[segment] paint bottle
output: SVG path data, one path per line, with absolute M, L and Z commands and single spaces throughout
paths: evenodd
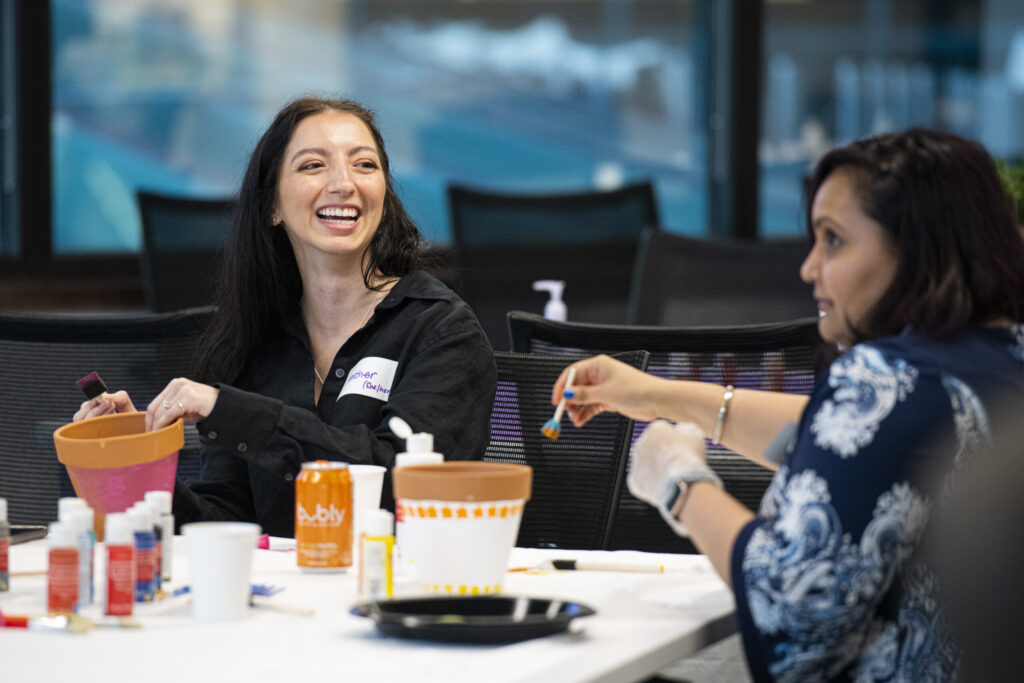
M 155 591 L 153 575 L 154 571 L 154 564 L 153 559 L 155 547 L 155 537 L 149 517 L 148 506 L 136 504 L 129 509 L 128 516 L 131 522 L 134 536 L 136 566 L 135 597 L 135 602 L 152 602 L 155 597 Z
M 171 568 L 173 556 L 174 524 L 174 518 L 172 512 L 172 496 L 171 491 L 155 490 L 145 493 L 145 500 L 155 502 L 158 514 L 157 526 L 160 530 L 160 568 L 161 584 L 168 584 L 171 580 Z
M 133 526 L 126 513 L 111 513 L 106 516 L 104 541 L 106 548 L 106 585 L 105 614 L 113 616 L 128 616 L 132 614 L 135 595 L 136 567 Z
M 75 530 L 68 522 L 54 522 L 49 525 L 49 542 L 47 604 L 47 610 L 51 613 L 74 613 L 79 592 L 78 583 L 79 572 L 78 559 L 78 543 Z
M 369 511 L 364 532 L 360 539 L 360 560 L 358 576 L 359 593 L 361 600 L 381 600 L 393 597 L 394 593 L 393 572 L 393 556 L 395 540 L 393 533 L 393 516 L 388 510 Z
M 147 511 L 150 524 L 150 528 L 154 535 L 154 546 L 151 557 L 153 565 L 153 581 L 154 591 L 158 592 L 162 590 L 162 574 L 163 530 L 159 522 L 160 513 L 157 503 L 151 499 L 145 499 L 135 503 L 140 507 L 144 507 Z
M 11 543 L 11 532 L 7 517 L 7 500 L 4 498 L 0 498 L 0 592 L 4 592 L 9 590 L 9 551 Z
M 72 510 L 66 513 L 63 522 L 69 524 L 74 531 L 78 552 L 79 577 L 78 582 L 79 593 L 77 603 L 78 609 L 93 604 L 93 558 L 94 546 L 93 515 L 91 509 L 86 507 Z

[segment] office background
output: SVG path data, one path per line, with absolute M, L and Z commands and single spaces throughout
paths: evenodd
M 255 138 L 284 102 L 301 93 L 341 94 L 376 109 L 402 199 L 428 238 L 443 246 L 451 240 L 445 189 L 450 182 L 523 192 L 609 189 L 640 180 L 654 181 L 663 228 L 691 236 L 769 239 L 802 234 L 801 178 L 823 150 L 864 135 L 916 125 L 941 127 L 980 140 L 998 158 L 1020 159 L 1024 141 L 1024 2 L 1005 0 L 306 0 L 0 0 L 0 308 L 116 308 L 142 305 L 138 274 L 140 227 L 135 191 L 215 198 L 234 193 Z

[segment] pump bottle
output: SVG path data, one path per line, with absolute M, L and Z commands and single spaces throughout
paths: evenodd
M 433 451 L 433 435 L 429 433 L 413 433 L 411 427 L 403 420 L 397 416 L 390 419 L 389 426 L 394 434 L 406 440 L 406 452 L 396 454 L 395 469 L 407 466 L 441 464 L 444 460 L 443 455 Z M 395 559 L 394 564 L 396 572 L 403 577 L 413 574 L 415 562 L 414 540 L 409 536 L 408 525 L 403 513 L 403 501 L 395 500 Z
M 564 281 L 556 280 L 540 280 L 533 282 L 533 289 L 536 291 L 547 291 L 550 295 L 550 300 L 546 303 L 544 311 L 544 317 L 551 320 L 560 321 L 567 321 L 567 308 L 562 299 L 565 283 Z

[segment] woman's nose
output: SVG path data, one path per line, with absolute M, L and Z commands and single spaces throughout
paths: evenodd
M 347 169 L 342 168 L 340 169 L 332 170 L 329 176 L 327 189 L 332 192 L 339 192 L 347 195 L 353 191 L 354 185 Z
M 815 247 L 812 247 L 800 267 L 799 272 L 801 279 L 806 283 L 813 284 L 816 278 L 817 266 L 817 252 Z

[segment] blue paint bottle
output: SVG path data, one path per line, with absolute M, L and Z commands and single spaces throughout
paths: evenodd
M 136 562 L 136 587 L 135 602 L 152 602 L 155 597 L 155 585 L 153 577 L 156 541 L 147 505 L 136 505 L 129 509 L 128 513 L 134 533 Z

